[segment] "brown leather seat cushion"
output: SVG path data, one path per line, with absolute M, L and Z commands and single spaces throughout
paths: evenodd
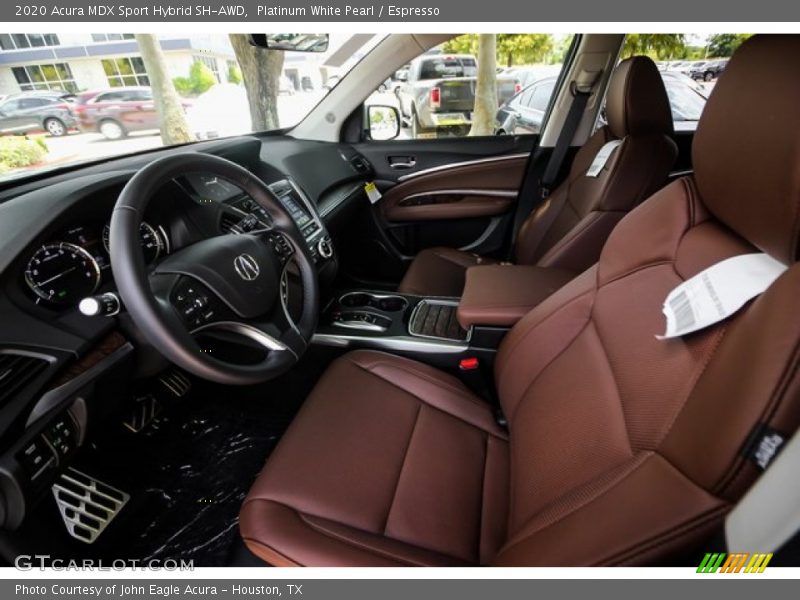
M 405 294 L 433 297 L 461 297 L 464 288 L 467 269 L 472 266 L 497 264 L 497 260 L 481 257 L 475 254 L 444 247 L 428 248 L 419 253 L 409 268 L 398 291 Z
M 271 457 L 246 500 L 241 513 L 241 530 L 250 549 L 272 564 L 333 565 L 464 565 L 484 563 L 495 554 L 504 537 L 507 508 L 508 447 L 505 434 L 496 424 L 489 407 L 470 393 L 458 379 L 419 363 L 383 353 L 360 351 L 348 354 L 330 367 Z

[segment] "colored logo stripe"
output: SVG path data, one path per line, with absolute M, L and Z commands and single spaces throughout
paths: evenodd
M 715 573 L 719 571 L 721 573 L 763 573 L 773 556 L 773 553 L 758 553 L 754 554 L 744 553 L 706 553 L 703 559 L 697 569 L 696 573 Z

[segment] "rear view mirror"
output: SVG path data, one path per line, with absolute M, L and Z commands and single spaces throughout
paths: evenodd
M 329 38 L 328 34 L 319 34 L 311 33 L 307 34 L 295 33 L 276 33 L 274 34 L 251 34 L 251 43 L 256 46 L 272 50 L 299 52 L 323 52 L 327 51 L 329 43 Z
M 367 110 L 368 127 L 370 139 L 378 141 L 383 141 L 396 138 L 400 134 L 401 124 L 399 112 L 396 107 L 383 105 L 368 105 Z

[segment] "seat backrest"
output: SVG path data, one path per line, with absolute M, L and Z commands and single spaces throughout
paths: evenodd
M 559 565 L 646 564 L 703 542 L 761 471 L 749 455 L 767 431 L 790 437 L 800 424 L 800 338 L 798 240 L 800 230 L 800 36 L 754 36 L 737 51 L 713 91 L 700 122 L 694 143 L 695 176 L 675 181 L 631 212 L 613 231 L 597 263 L 528 314 L 508 333 L 497 355 L 496 378 L 500 400 L 510 424 L 511 482 L 507 541 L 493 562 L 499 565 L 532 564 Z M 729 319 L 680 339 L 656 340 L 666 327 L 661 308 L 668 293 L 683 281 L 725 258 L 761 250 L 790 266 L 765 292 Z
M 669 102 L 662 79 L 655 64 L 648 57 L 638 56 L 621 61 L 613 73 L 606 99 L 606 125 L 598 129 L 576 155 L 567 178 L 525 221 L 520 230 L 515 250 L 516 261 L 521 264 L 536 264 L 581 272 L 596 262 L 603 245 L 614 227 L 629 211 L 663 185 L 677 157 L 677 148 L 672 138 L 673 124 Z M 621 141 L 596 177 L 586 174 L 604 144 L 615 140 Z M 551 210 L 558 211 L 556 215 L 548 215 Z

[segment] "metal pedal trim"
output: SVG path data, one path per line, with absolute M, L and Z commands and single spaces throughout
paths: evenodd
M 51 487 L 58 508 L 70 536 L 87 544 L 93 544 L 130 499 L 128 494 L 101 482 L 90 476 L 73 468 L 69 467 Z
M 177 397 L 180 398 L 184 396 L 190 391 L 192 386 L 191 381 L 186 375 L 178 371 L 172 371 L 159 378 L 160 383 L 166 387 L 169 391 Z
M 153 394 L 148 394 L 136 399 L 137 406 L 135 406 L 127 420 L 123 421 L 123 425 L 128 429 L 134 433 L 138 433 L 151 423 L 161 411 L 161 405 Z

